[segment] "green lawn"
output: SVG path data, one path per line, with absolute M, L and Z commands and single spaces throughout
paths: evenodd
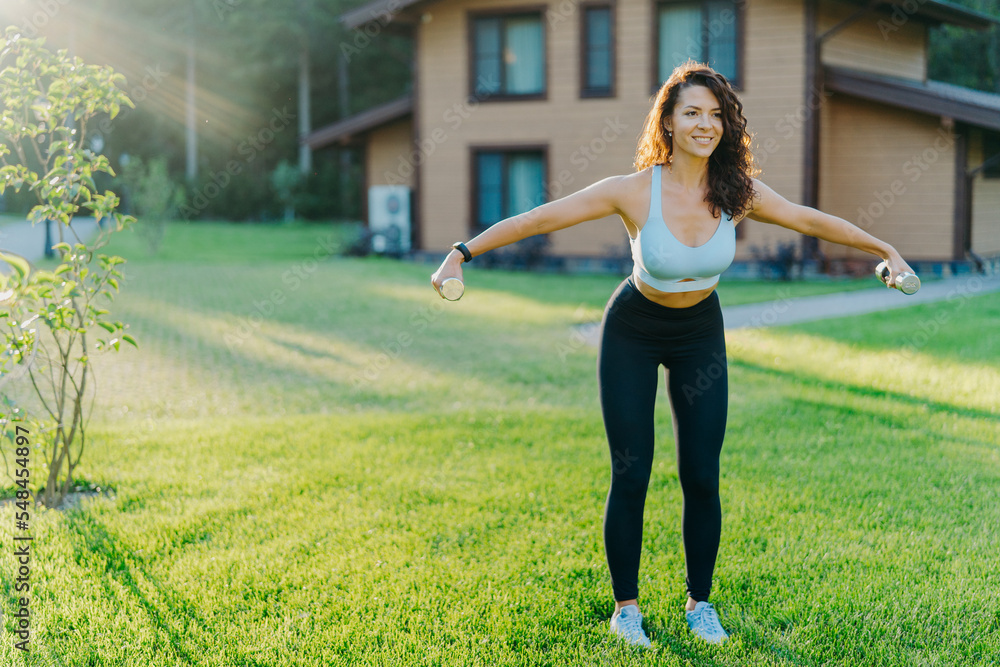
M 721 648 L 701 644 L 689 635 L 681 612 L 684 596 L 679 491 L 663 381 L 657 405 L 658 451 L 646 509 L 640 600 L 655 650 L 640 655 L 612 641 L 606 628 L 613 608 L 600 528 L 610 470 L 596 392 L 596 351 L 582 343 L 573 326 L 595 320 L 621 277 L 532 275 L 467 268 L 464 299 L 446 304 L 430 288 L 431 266 L 329 255 L 339 236 L 330 226 L 170 225 L 161 255 L 150 256 L 135 233 L 121 237 L 116 250 L 132 258 L 114 316 L 130 323 L 141 347 L 96 357 L 99 390 L 82 478 L 108 492 L 70 511 L 41 511 L 32 517 L 32 665 L 41 665 L 835 665 L 992 665 L 1000 658 L 1000 567 L 995 528 L 1000 522 L 1000 338 L 988 334 L 1000 317 L 1000 295 L 779 329 L 730 332 L 731 411 L 722 467 L 724 526 L 713 599 L 733 640 Z M 724 304 L 793 296 L 839 285 L 732 283 L 719 287 Z M 6 594 L 0 661 L 13 664 L 14 558 L 10 547 L 0 557 L 0 581 Z M 13 508 L 0 508 L 0 528 L 12 545 Z

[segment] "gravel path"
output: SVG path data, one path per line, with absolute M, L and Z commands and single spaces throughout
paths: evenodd
M 33 263 L 44 257 L 45 234 L 46 230 L 44 224 L 31 225 L 27 220 L 10 223 L 0 226 L 0 251 L 13 253 L 21 256 Z M 81 239 L 90 239 L 96 232 L 97 226 L 92 218 L 76 218 L 73 222 L 73 228 Z M 53 243 L 58 243 L 58 233 L 57 224 L 52 224 Z M 5 271 L 7 267 L 0 265 L 0 271 Z M 67 241 L 72 243 L 75 239 Z
M 988 275 L 971 275 L 949 278 L 924 284 L 916 294 L 907 296 L 897 291 L 885 287 L 805 297 L 788 298 L 774 301 L 723 307 L 723 314 L 727 330 L 776 326 L 882 311 L 989 293 L 1000 290 L 1000 274 Z M 600 322 L 592 322 L 577 327 L 588 344 L 596 347 L 599 343 Z

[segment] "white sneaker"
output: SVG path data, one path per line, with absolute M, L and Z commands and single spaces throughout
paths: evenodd
M 686 613 L 687 621 L 693 633 L 709 643 L 720 644 L 727 640 L 729 636 L 722 627 L 717 614 L 712 604 L 704 601 L 697 603 L 695 609 Z
M 622 637 L 631 644 L 645 648 L 651 648 L 652 644 L 642 628 L 642 616 L 637 606 L 633 605 L 627 605 L 613 615 L 610 622 L 610 629 L 611 633 Z

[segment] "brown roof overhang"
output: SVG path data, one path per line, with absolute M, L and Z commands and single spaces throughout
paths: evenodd
M 824 87 L 830 91 L 932 115 L 940 115 L 975 126 L 1000 132 L 1000 94 L 990 93 L 936 81 L 920 81 L 887 76 L 838 67 L 826 66 L 824 70 Z
M 346 28 L 359 28 L 375 22 L 381 27 L 397 22 L 411 23 L 412 19 L 408 18 L 404 11 L 414 6 L 431 0 L 374 0 L 340 15 L 339 19 Z
M 995 24 L 1000 23 L 999 19 L 945 0 L 876 0 L 874 9 L 886 12 L 902 12 L 901 19 L 908 19 L 912 14 L 932 24 L 948 24 L 977 29 L 986 29 Z M 435 0 L 373 0 L 353 10 L 341 14 L 340 21 L 346 28 L 359 28 L 375 22 L 384 27 L 393 22 L 412 23 L 412 14 L 405 11 L 419 4 L 429 4 Z M 848 0 L 858 5 L 872 4 L 872 0 Z
M 404 118 L 412 113 L 413 107 L 412 95 L 408 94 L 404 96 L 341 120 L 313 131 L 300 139 L 300 143 L 304 143 L 314 150 L 336 143 L 348 143 L 354 136 L 368 132 L 382 125 Z

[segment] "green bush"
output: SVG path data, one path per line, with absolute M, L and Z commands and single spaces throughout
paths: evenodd
M 137 230 L 146 242 L 150 252 L 155 254 L 158 250 L 163 238 L 167 221 L 176 217 L 180 208 L 184 203 L 184 191 L 170 179 L 165 158 L 152 158 L 147 165 L 140 158 L 132 158 L 123 166 L 120 181 L 127 194 L 127 202 L 138 219 Z

